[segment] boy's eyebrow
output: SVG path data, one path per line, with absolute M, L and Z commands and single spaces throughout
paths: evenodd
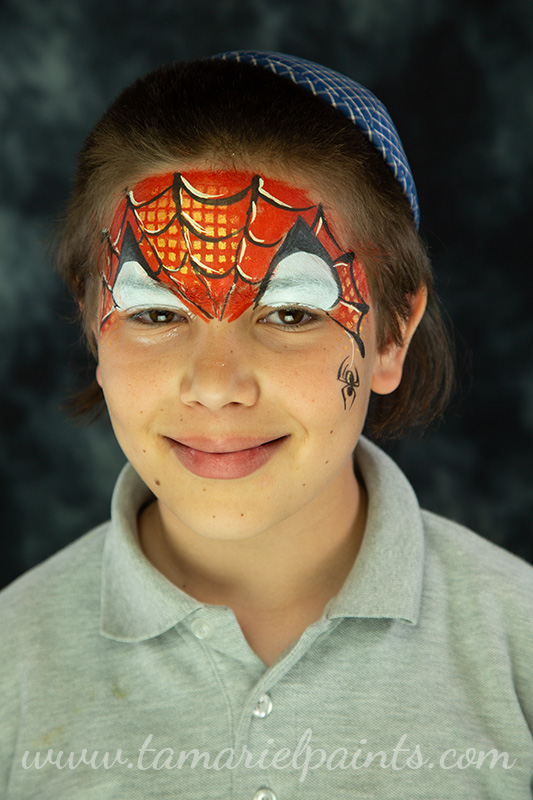
M 258 295 L 255 305 L 261 305 L 275 306 L 290 303 L 296 303 L 325 310 L 329 310 L 339 302 L 341 295 L 341 288 L 329 265 L 319 256 L 305 251 L 298 251 L 292 253 L 280 261 L 271 274 L 263 292 Z
M 116 308 L 125 309 L 162 304 L 167 308 L 176 308 L 183 311 L 189 310 L 171 288 L 159 282 L 148 274 L 137 261 L 131 260 L 123 263 L 123 264 L 112 291 L 113 299 Z

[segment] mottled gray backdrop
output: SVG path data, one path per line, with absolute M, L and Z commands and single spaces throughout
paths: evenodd
M 135 77 L 168 60 L 195 58 L 236 47 L 280 50 L 321 62 L 366 83 L 387 105 L 401 133 L 418 185 L 422 210 L 422 230 L 431 247 L 440 289 L 457 330 L 463 388 L 439 430 L 393 447 L 393 453 L 410 476 L 425 505 L 469 525 L 487 537 L 533 561 L 531 530 L 533 463 L 533 328 L 531 314 L 531 244 L 533 125 L 533 6 L 530 0 L 155 0 L 3 0 L 0 4 L 0 84 L 1 138 L 0 251 L 2 438 L 0 457 L 2 502 L 1 583 L 6 582 L 108 516 L 109 493 L 122 460 L 106 422 L 87 429 L 73 425 L 59 407 L 67 391 L 86 379 L 86 361 L 78 330 L 69 321 L 75 310 L 51 268 L 48 239 L 69 191 L 76 154 L 88 130 L 112 98 Z

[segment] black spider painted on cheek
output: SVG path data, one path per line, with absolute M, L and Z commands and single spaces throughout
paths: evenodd
M 356 388 L 359 387 L 359 376 L 356 367 L 350 367 L 347 362 L 350 360 L 346 357 L 340 365 L 337 375 L 337 380 L 344 384 L 341 391 L 345 410 L 349 410 L 353 405 L 356 395 Z

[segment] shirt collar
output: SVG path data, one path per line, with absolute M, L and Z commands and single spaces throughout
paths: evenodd
M 423 579 L 424 551 L 424 531 L 420 507 L 414 491 L 406 477 L 389 456 L 362 436 L 355 451 L 355 462 L 367 491 L 368 499 L 367 520 L 362 544 L 354 565 L 339 594 L 328 605 L 327 616 L 332 619 L 342 617 L 373 618 L 398 618 L 416 625 L 419 616 Z
M 201 603 L 189 596 L 165 578 L 145 557 L 140 546 L 137 529 L 137 519 L 140 509 L 153 499 L 153 495 L 130 464 L 126 464 L 119 477 L 113 495 L 111 509 L 111 521 L 105 541 L 102 566 L 101 633 L 107 637 L 123 641 L 135 642 L 154 637 L 170 629 L 187 616 L 202 607 Z
M 327 615 L 330 619 L 345 617 L 372 618 L 397 618 L 415 624 L 418 619 L 423 577 L 423 529 L 419 505 L 411 486 L 401 471 L 388 456 L 362 436 L 356 449 L 355 460 L 368 494 L 368 511 L 366 528 L 358 558 L 338 596 L 328 604 Z M 140 509 L 153 499 L 153 495 L 130 465 L 126 464 L 119 477 L 113 494 L 111 520 L 104 546 L 102 573 L 101 630 L 103 635 L 117 640 L 134 642 L 158 636 L 204 606 L 166 579 L 142 554 L 137 531 L 137 518 Z

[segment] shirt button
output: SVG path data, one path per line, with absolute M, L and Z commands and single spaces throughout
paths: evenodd
M 274 792 L 267 788 L 261 788 L 253 795 L 253 800 L 277 800 Z
M 195 637 L 201 640 L 205 640 L 210 639 L 213 634 L 213 631 L 209 623 L 204 619 L 200 617 L 196 617 L 192 622 L 190 627 L 192 632 Z
M 272 709 L 272 700 L 268 694 L 264 694 L 258 699 L 254 708 L 252 712 L 255 717 L 262 719 L 266 717 L 271 713 Z

